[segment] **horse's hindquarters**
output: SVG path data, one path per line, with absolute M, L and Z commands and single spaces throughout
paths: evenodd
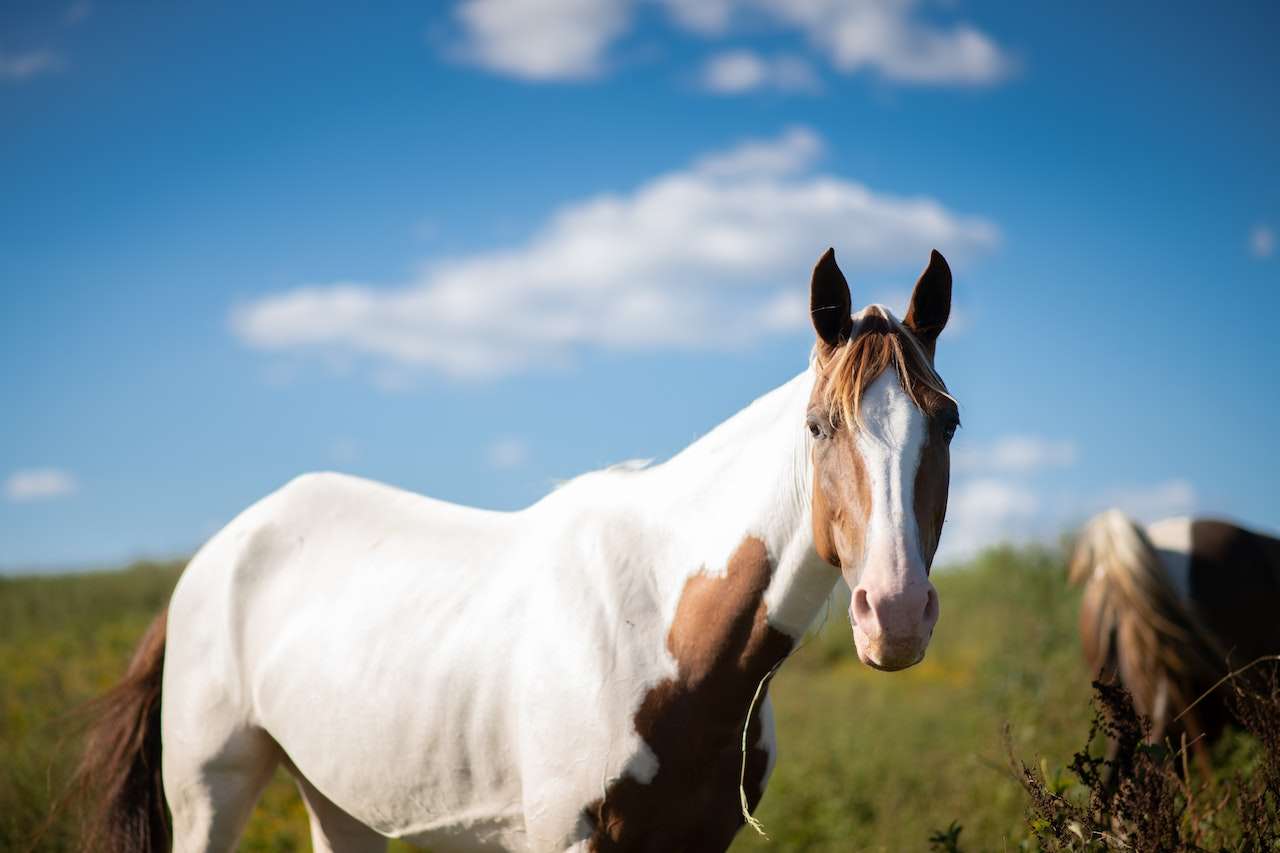
M 512 768 L 507 665 L 515 638 L 501 627 L 503 603 L 492 594 L 494 554 L 504 549 L 499 530 L 471 531 L 471 515 L 462 515 L 441 531 L 426 500 L 341 477 L 322 476 L 299 480 L 246 511 L 206 545 L 185 571 L 171 602 L 163 720 L 165 781 L 177 811 L 189 799 L 193 815 L 220 811 L 218 838 L 232 838 L 258 791 L 258 776 L 274 767 L 283 750 L 303 777 L 340 811 L 385 835 L 409 835 L 427 829 L 465 838 L 471 825 L 487 837 L 512 838 L 520 805 L 518 773 Z M 460 537 L 480 543 L 470 556 L 489 561 L 489 572 L 476 571 L 452 543 Z M 201 789 L 232 791 L 197 804 Z

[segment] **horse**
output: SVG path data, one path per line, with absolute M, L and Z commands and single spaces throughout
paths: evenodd
M 80 777 L 99 802 L 91 830 L 95 850 L 223 851 L 233 847 L 267 781 L 280 765 L 297 781 L 317 851 L 376 851 L 392 837 L 439 851 L 725 851 L 762 796 L 777 755 L 768 680 L 814 622 L 841 576 L 852 591 L 849 616 L 858 659 L 878 671 L 901 670 L 922 660 L 940 611 L 929 575 L 948 503 L 950 441 L 959 423 L 958 406 L 934 366 L 936 342 L 950 314 L 952 271 L 934 250 L 901 321 L 879 304 L 853 313 L 848 283 L 828 248 L 809 281 L 814 341 L 807 367 L 662 464 L 582 474 L 525 509 L 508 513 L 466 508 L 335 472 L 302 475 L 244 511 L 194 555 L 88 737 Z
M 1135 710 L 1149 720 L 1148 743 L 1191 743 L 1203 770 L 1208 768 L 1207 748 L 1231 720 L 1224 691 L 1217 689 L 1227 674 L 1264 656 L 1280 654 L 1280 540 L 1224 521 L 1204 518 L 1167 518 L 1143 528 L 1119 510 L 1111 509 L 1092 517 L 1081 530 L 1069 562 L 1069 583 L 1085 586 L 1078 625 L 1087 666 L 1104 682 L 1121 684 L 1131 696 Z M 1118 745 L 1113 740 L 1107 747 L 1113 759 Z

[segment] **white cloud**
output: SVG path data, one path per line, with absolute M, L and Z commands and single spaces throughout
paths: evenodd
M 16 53 L 0 52 L 0 80 L 19 82 L 44 74 L 59 71 L 66 65 L 60 54 L 47 50 L 30 50 Z
M 714 36 L 723 35 L 728 28 L 736 6 L 741 5 L 742 0 L 661 0 L 676 25 L 689 31 L 706 36 Z
M 605 49 L 630 25 L 631 3 L 626 0 L 465 0 L 456 8 L 456 16 L 465 34 L 464 55 L 474 62 L 491 70 L 530 80 L 576 79 L 593 76 L 603 70 Z
M 1041 500 L 1030 488 L 1014 481 L 996 478 L 979 478 L 953 486 L 948 502 L 947 518 L 935 562 L 941 564 L 967 559 L 989 545 L 1004 541 L 1020 541 L 1031 535 L 1041 508 Z
M 78 491 L 79 485 L 74 476 L 64 470 L 50 469 L 31 469 L 14 472 L 5 481 L 4 490 L 7 500 L 14 503 L 20 503 L 51 499 L 72 495 Z
M 1038 476 L 1050 470 L 1074 466 L 1079 452 L 1074 442 L 1028 435 L 1012 435 L 974 446 L 958 445 L 952 452 L 953 482 L 945 528 L 937 560 L 939 564 L 967 560 L 986 547 L 999 543 L 1052 542 L 1093 514 L 1113 506 L 1144 522 L 1193 511 L 1196 504 L 1195 491 L 1189 482 L 1179 479 L 1139 485 L 1115 484 L 1086 493 L 1062 489 L 1060 483 L 1052 485 Z
M 936 27 L 916 15 L 917 0 L 778 0 L 746 0 L 781 21 L 802 30 L 812 45 L 826 54 L 836 69 L 850 74 L 868 68 L 897 83 L 916 84 L 983 85 L 998 82 L 1011 73 L 1013 62 L 992 38 L 965 22 L 949 28 Z
M 500 470 L 514 468 L 524 464 L 529 458 L 529 447 L 524 440 L 514 437 L 505 437 L 497 440 L 490 445 L 486 452 L 486 460 L 491 467 Z
M 746 50 L 734 50 L 716 54 L 709 59 L 702 69 L 701 84 L 706 90 L 721 94 L 740 94 L 764 89 L 782 92 L 816 92 L 819 88 L 819 80 L 811 65 L 801 58 L 790 56 L 767 58 Z
M 1196 495 L 1193 487 L 1187 480 L 1174 479 L 1148 486 L 1130 486 L 1115 488 L 1103 493 L 1096 503 L 1095 511 L 1115 506 L 1140 521 L 1148 523 L 1163 518 L 1190 514 L 1196 509 Z
M 1014 67 L 1011 58 L 991 37 L 966 22 L 940 27 L 920 17 L 919 0 L 662 0 L 671 23 L 677 28 L 709 39 L 729 35 L 736 20 L 747 20 L 750 32 L 797 32 L 837 70 L 848 74 L 870 69 L 890 81 L 906 84 L 985 85 L 1003 80 Z M 532 80 L 575 79 L 598 74 L 606 63 L 607 50 L 631 28 L 638 0 L 462 0 L 456 12 L 466 42 L 465 53 L 478 64 L 498 72 Z M 744 91 L 780 76 L 802 80 L 804 73 L 799 67 L 770 69 L 757 57 L 739 52 L 735 59 L 722 59 L 715 74 L 708 66 L 708 87 L 717 92 Z
M 1112 486 L 1087 495 L 1063 493 L 1042 488 L 1026 477 L 1013 474 L 1006 476 L 983 476 L 953 484 L 943 536 L 935 562 L 940 565 L 968 560 L 986 547 L 1001 543 L 1053 542 L 1097 512 L 1116 507 L 1144 524 L 1167 517 L 1191 514 L 1196 508 L 1196 494 L 1191 484 L 1179 478 L 1151 484 Z
M 1260 223 L 1251 229 L 1249 241 L 1251 253 L 1256 257 L 1262 259 L 1268 258 L 1274 253 L 1276 246 L 1276 235 L 1273 229 L 1266 225 Z
M 1072 465 L 1076 458 L 1076 448 L 1073 442 L 1065 440 L 1052 440 L 1034 436 L 1005 436 L 989 444 L 975 446 L 962 443 L 952 451 L 952 468 L 958 472 L 990 472 L 1014 474 L 1027 474 L 1046 467 L 1066 467 Z
M 459 377 L 507 374 L 569 363 L 584 348 L 635 350 L 722 348 L 748 345 L 767 334 L 805 326 L 808 271 L 823 248 L 832 244 L 857 293 L 857 272 L 867 269 L 910 269 L 922 265 L 935 245 L 954 258 L 987 251 L 999 242 L 998 227 L 983 218 L 956 214 L 932 198 L 892 196 L 840 177 L 813 173 L 822 145 L 813 132 L 796 128 L 771 141 L 746 143 L 649 180 L 630 193 L 597 195 L 563 206 L 524 244 L 432 263 L 409 284 L 384 288 L 357 281 L 305 286 L 240 305 L 232 313 L 232 331 L 246 343 L 259 349 L 372 361 L 376 369 L 427 370 Z
M 782 177 L 802 172 L 810 168 L 823 152 L 822 139 L 809 128 L 793 127 L 774 139 L 745 141 L 726 151 L 714 153 L 701 158 L 694 164 L 694 171 L 706 176 L 720 178 Z

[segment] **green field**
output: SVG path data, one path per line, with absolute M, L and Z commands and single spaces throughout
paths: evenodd
M 758 815 L 771 841 L 743 829 L 734 851 L 927 850 L 929 832 L 959 820 L 965 850 L 1017 850 L 1024 837 L 1022 790 L 1009 772 L 1001 733 L 1006 722 L 1020 756 L 1059 768 L 1088 734 L 1089 687 L 1074 631 L 1077 597 L 1066 589 L 1060 555 L 1052 551 L 996 549 L 965 567 L 936 576 L 943 612 L 926 661 L 902 674 L 875 673 L 855 661 L 847 618 L 833 605 L 828 622 L 781 671 L 773 685 L 781 757 Z M 121 572 L 0 580 L 0 850 L 22 849 L 33 830 L 43 824 L 77 746 L 68 712 L 119 676 L 147 622 L 164 603 L 181 567 L 174 565 L 140 565 Z M 242 850 L 308 850 L 305 813 L 288 780 L 276 779 L 255 815 Z M 51 823 L 40 849 L 70 847 L 69 819 Z

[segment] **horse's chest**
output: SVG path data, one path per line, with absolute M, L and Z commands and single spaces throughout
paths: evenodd
M 725 850 L 743 821 L 739 791 L 740 781 L 752 809 L 761 796 L 771 757 L 763 742 L 762 707 L 747 717 L 753 701 L 763 704 L 763 687 L 773 669 L 793 650 L 793 638 L 769 625 L 763 595 L 773 570 L 762 541 L 747 537 L 731 557 L 724 575 L 694 574 L 686 582 L 664 643 L 677 668 L 674 674 L 651 685 L 630 717 L 629 726 L 652 754 L 653 772 L 643 778 L 625 774 L 606 789 L 603 796 L 587 804 L 581 813 L 590 829 L 591 848 L 598 851 Z
M 647 782 L 627 775 L 610 785 L 603 797 L 587 805 L 582 814 L 591 830 L 589 850 L 598 851 L 724 851 L 744 822 L 741 809 L 740 784 L 753 811 L 762 796 L 773 753 L 772 727 L 765 708 L 757 706 L 748 727 L 745 752 L 743 748 L 742 725 L 747 713 L 744 705 L 735 724 L 728 721 L 731 716 L 718 709 L 696 708 L 697 703 L 683 697 L 672 697 L 663 718 L 652 720 L 651 738 L 645 740 L 657 759 L 657 770 Z

